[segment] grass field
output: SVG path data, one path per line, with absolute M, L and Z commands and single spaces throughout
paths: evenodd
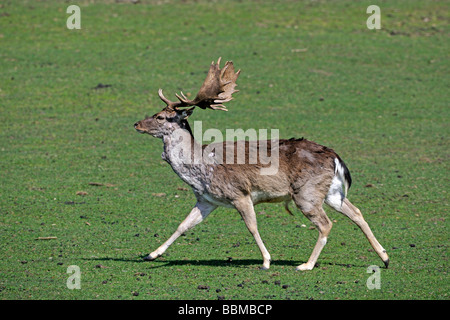
M 381 9 L 381 30 L 368 30 L 366 9 L 373 1 L 204 1 L 104 1 L 1 1 L 0 10 L 0 299 L 277 299 L 449 299 L 448 223 L 449 157 L 449 17 L 447 1 L 377 1 Z M 260 233 L 273 259 L 270 271 L 259 270 L 263 258 L 236 210 L 217 209 L 201 224 L 183 236 L 158 261 L 145 262 L 141 259 L 168 238 L 196 203 L 194 195 L 161 158 L 162 141 L 135 132 L 132 124 L 164 107 L 156 92 L 161 86 L 172 99 L 177 91 L 195 94 L 211 61 L 221 56 L 242 69 L 236 99 L 228 104 L 229 113 L 197 110 L 190 121 L 202 120 L 203 128 L 279 129 L 281 138 L 304 137 L 335 149 L 349 167 L 354 181 L 348 197 L 359 208 L 390 257 L 390 269 L 380 269 L 381 288 L 370 290 L 366 284 L 369 265 L 383 265 L 362 233 L 349 219 L 326 208 L 335 224 L 315 270 L 298 273 L 294 268 L 307 260 L 317 239 L 317 232 L 298 210 L 290 217 L 280 204 L 256 206 Z M 68 30 L 66 8 L 73 3 L 81 8 L 81 30 Z M 67 289 L 68 267 L 75 264 L 81 271 L 81 290 Z M 36 240 L 41 237 L 57 237 L 50 240 Z

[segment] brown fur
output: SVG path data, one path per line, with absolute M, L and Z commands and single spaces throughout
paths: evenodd
M 286 195 L 282 197 L 269 197 L 255 203 L 256 204 L 264 202 L 278 202 L 286 200 L 286 197 L 292 197 L 296 194 L 301 193 L 303 187 L 307 186 L 309 181 L 313 181 L 320 182 L 321 189 L 317 187 L 315 182 L 314 193 L 319 192 L 316 196 L 324 200 L 334 174 L 334 159 L 336 155 L 333 150 L 327 148 L 305 139 L 291 139 L 289 140 L 279 140 L 279 171 L 277 175 L 260 175 L 259 170 L 270 165 L 258 163 L 256 164 L 249 164 L 249 142 L 245 141 L 245 164 L 237 164 L 237 142 L 233 143 L 234 151 L 234 164 L 218 165 L 214 167 L 214 178 L 208 191 L 213 195 L 226 198 L 231 200 L 237 197 L 249 195 L 253 191 L 262 191 L 272 194 L 276 193 L 280 190 L 286 190 Z M 224 154 L 230 146 L 228 142 L 223 142 Z M 273 144 L 268 140 L 266 144 L 269 150 Z M 260 143 L 258 140 L 258 152 Z M 301 153 L 309 155 L 305 156 Z

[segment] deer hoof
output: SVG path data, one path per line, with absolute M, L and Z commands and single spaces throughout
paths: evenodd
M 297 272 L 298 271 L 301 271 L 312 270 L 314 266 L 314 265 L 311 266 L 310 264 L 306 263 L 303 264 L 296 267 Z
M 158 258 L 160 256 L 150 254 L 144 258 L 144 261 L 152 261 Z

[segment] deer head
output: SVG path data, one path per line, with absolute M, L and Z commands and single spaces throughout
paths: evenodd
M 190 101 L 181 91 L 180 95 L 176 94 L 178 101 L 169 101 L 163 94 L 162 89 L 159 89 L 158 94 L 160 98 L 166 105 L 164 109 L 151 117 L 148 117 L 134 124 L 134 128 L 141 133 L 147 133 L 155 137 L 161 138 L 180 128 L 190 131 L 189 125 L 186 120 L 193 112 L 196 106 L 202 109 L 208 109 L 228 111 L 222 103 L 232 100 L 232 94 L 239 90 L 235 90 L 236 84 L 236 79 L 239 77 L 240 69 L 236 73 L 232 62 L 227 61 L 224 67 L 220 68 L 220 63 L 221 57 L 216 63 L 212 62 L 206 78 L 202 86 L 194 99 Z

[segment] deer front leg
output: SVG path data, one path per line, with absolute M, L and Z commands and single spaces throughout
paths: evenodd
M 263 265 L 261 268 L 262 270 L 266 270 L 270 268 L 271 257 L 264 244 L 261 238 L 257 228 L 257 222 L 252 200 L 248 197 L 246 197 L 238 200 L 233 203 L 235 207 L 241 215 L 248 229 L 253 236 L 260 250 L 263 257 Z
M 217 206 L 209 203 L 203 202 L 197 202 L 195 206 L 190 213 L 185 219 L 178 227 L 172 236 L 157 249 L 144 258 L 144 260 L 149 261 L 154 260 L 163 254 L 172 243 L 181 235 L 185 232 L 193 227 L 198 224 L 206 218 Z

